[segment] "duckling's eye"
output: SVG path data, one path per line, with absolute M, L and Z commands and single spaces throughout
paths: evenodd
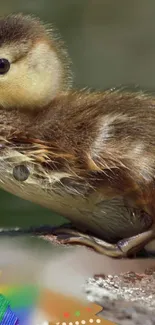
M 27 180 L 30 174 L 30 172 L 27 166 L 23 164 L 19 165 L 16 165 L 13 169 L 13 174 L 14 178 L 18 181 L 21 181 L 22 182 Z
M 9 71 L 10 67 L 10 63 L 7 59 L 3 58 L 1 58 L 0 61 L 0 74 L 5 74 Z

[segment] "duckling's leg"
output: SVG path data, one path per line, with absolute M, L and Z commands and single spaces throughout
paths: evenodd
M 91 249 L 94 250 L 99 253 L 114 257 L 122 257 L 125 255 L 124 254 L 117 245 L 110 244 L 104 241 L 84 233 L 80 232 L 76 229 L 74 229 L 71 225 L 71 228 L 67 227 L 63 228 L 64 227 L 59 227 L 50 233 L 50 230 L 48 235 L 41 235 L 42 238 L 48 241 L 54 242 L 61 245 L 79 245 L 86 246 Z
M 132 237 L 123 239 L 118 242 L 117 244 L 118 246 L 124 254 L 129 255 L 136 253 L 138 251 L 139 251 L 153 239 L 155 238 L 155 225 L 153 225 L 150 229 L 142 233 Z
M 155 238 L 155 227 L 154 225 L 151 229 L 140 234 L 132 237 L 123 239 L 119 241 L 115 244 L 110 244 L 105 241 L 102 240 L 90 235 L 80 232 L 72 226 L 70 228 L 70 224 L 66 225 L 68 226 L 61 226 L 54 230 L 51 235 L 52 235 L 56 236 L 57 242 L 64 245 L 81 245 L 86 246 L 92 249 L 101 254 L 105 254 L 105 255 L 117 258 L 122 257 L 124 257 L 135 254 L 135 253 L 143 248 L 151 239 Z
M 107 242 L 86 233 L 81 232 L 76 229 L 73 225 L 69 223 L 70 224 L 65 224 L 61 226 L 50 226 L 30 227 L 26 229 L 19 228 L 7 229 L 4 228 L 0 229 L 0 236 L 14 236 L 29 235 L 42 238 L 48 241 L 62 245 L 79 245 L 86 246 L 92 249 L 101 254 L 117 258 L 119 258 L 133 255 L 140 250 L 155 237 L 155 224 L 149 230 L 142 233 L 138 235 L 120 240 L 115 244 L 111 244 Z

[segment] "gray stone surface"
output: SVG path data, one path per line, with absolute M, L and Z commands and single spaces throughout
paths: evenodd
M 103 307 L 102 313 L 100 313 L 105 319 L 109 319 L 117 324 L 128 325 L 151 325 L 155 324 L 155 269 L 147 269 L 144 274 L 140 274 L 133 272 L 122 273 L 119 275 L 95 276 L 95 278 L 90 278 L 87 282 L 84 288 L 86 293 L 89 300 L 97 303 Z

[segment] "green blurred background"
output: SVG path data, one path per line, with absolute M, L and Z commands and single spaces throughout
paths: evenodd
M 128 1 L 122 0 L 22 0 L 0 0 L 0 14 L 3 15 L 16 12 L 31 13 L 36 15 L 46 22 L 51 22 L 58 29 L 66 43 L 73 62 L 74 82 L 74 86 L 79 87 L 88 87 L 102 89 L 122 84 L 137 84 L 144 88 L 155 88 L 155 0 L 132 0 Z M 0 206 L 1 226 L 28 225 L 46 223 L 58 223 L 62 222 L 62 218 L 53 214 L 49 211 L 1 191 L 0 194 Z

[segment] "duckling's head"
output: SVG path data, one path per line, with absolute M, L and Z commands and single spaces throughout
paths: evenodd
M 6 108 L 21 108 L 25 107 L 33 110 L 33 109 L 46 106 L 50 101 L 62 91 L 68 90 L 71 84 L 70 61 L 66 50 L 63 45 L 63 42 L 59 40 L 54 36 L 52 31 L 37 19 L 30 16 L 25 16 L 21 14 L 6 16 L 8 17 L 0 19 L 0 106 Z

